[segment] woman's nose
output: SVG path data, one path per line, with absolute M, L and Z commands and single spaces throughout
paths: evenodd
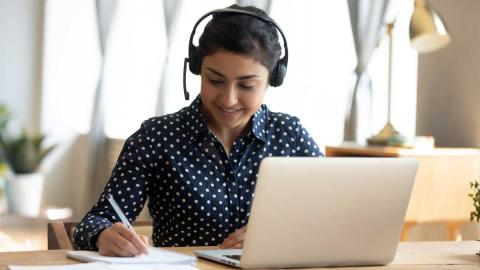
M 237 94 L 237 92 L 234 86 L 235 85 L 228 85 L 224 91 L 221 97 L 221 101 L 223 106 L 227 107 L 231 107 L 237 104 L 238 99 Z

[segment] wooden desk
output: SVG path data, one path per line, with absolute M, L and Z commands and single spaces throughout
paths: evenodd
M 406 269 L 411 270 L 422 269 L 459 270 L 480 269 L 480 258 L 474 254 L 480 249 L 480 242 L 471 241 L 457 242 L 451 242 L 408 242 L 400 243 L 397 251 L 397 255 L 393 263 L 387 266 L 375 267 L 358 267 L 336 268 L 334 269 L 348 269 L 363 270 L 368 269 L 372 270 L 393 269 L 397 270 Z M 40 251 L 12 252 L 0 253 L 0 270 L 6 270 L 8 265 L 42 265 L 71 264 L 79 262 L 66 258 L 66 250 L 54 250 L 52 251 Z M 218 270 L 227 269 L 235 269 L 230 267 L 205 260 L 199 259 L 197 266 L 200 269 Z M 185 248 L 168 248 L 185 254 L 192 255 L 194 249 L 201 249 L 198 247 L 189 247 Z
M 368 146 L 361 146 L 347 143 L 340 146 L 332 146 L 326 147 L 326 157 L 390 157 L 401 158 L 408 157 L 417 159 L 420 163 L 406 216 L 404 230 L 402 234 L 402 240 L 406 240 L 409 227 L 418 223 L 441 223 L 446 225 L 449 231 L 449 240 L 460 240 L 459 226 L 469 222 L 470 213 L 473 209 L 473 202 L 468 195 L 471 191 L 469 183 L 479 179 L 480 165 L 480 149 L 460 148 L 409 149 L 394 147 Z

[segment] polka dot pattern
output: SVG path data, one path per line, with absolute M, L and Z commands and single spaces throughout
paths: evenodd
M 119 220 L 106 199 L 107 195 L 112 194 L 130 221 L 136 220 L 148 197 L 148 208 L 153 220 L 153 241 L 155 246 L 191 246 L 220 244 L 233 231 L 247 224 L 258 171 L 261 160 L 268 156 L 323 156 L 315 142 L 301 125 L 298 118 L 286 114 L 271 112 L 265 104 L 252 116 L 252 125 L 249 132 L 235 141 L 228 155 L 220 143 L 208 128 L 200 112 L 201 100 L 199 96 L 188 106 L 176 113 L 152 118 L 143 122 L 140 129 L 127 139 L 109 180 L 99 200 L 87 214 L 74 231 L 74 247 L 78 249 L 96 250 L 96 238 L 101 231 Z

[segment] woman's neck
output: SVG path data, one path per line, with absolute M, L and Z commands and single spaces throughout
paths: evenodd
M 240 127 L 228 128 L 220 126 L 208 112 L 202 107 L 201 112 L 206 122 L 208 127 L 222 145 L 228 156 L 230 154 L 234 141 L 243 135 L 247 133 L 250 125 L 250 122 L 244 126 Z

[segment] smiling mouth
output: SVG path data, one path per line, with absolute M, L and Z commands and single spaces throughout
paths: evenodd
M 221 112 L 228 113 L 234 113 L 240 111 L 241 109 L 224 108 L 218 106 L 217 106 Z

